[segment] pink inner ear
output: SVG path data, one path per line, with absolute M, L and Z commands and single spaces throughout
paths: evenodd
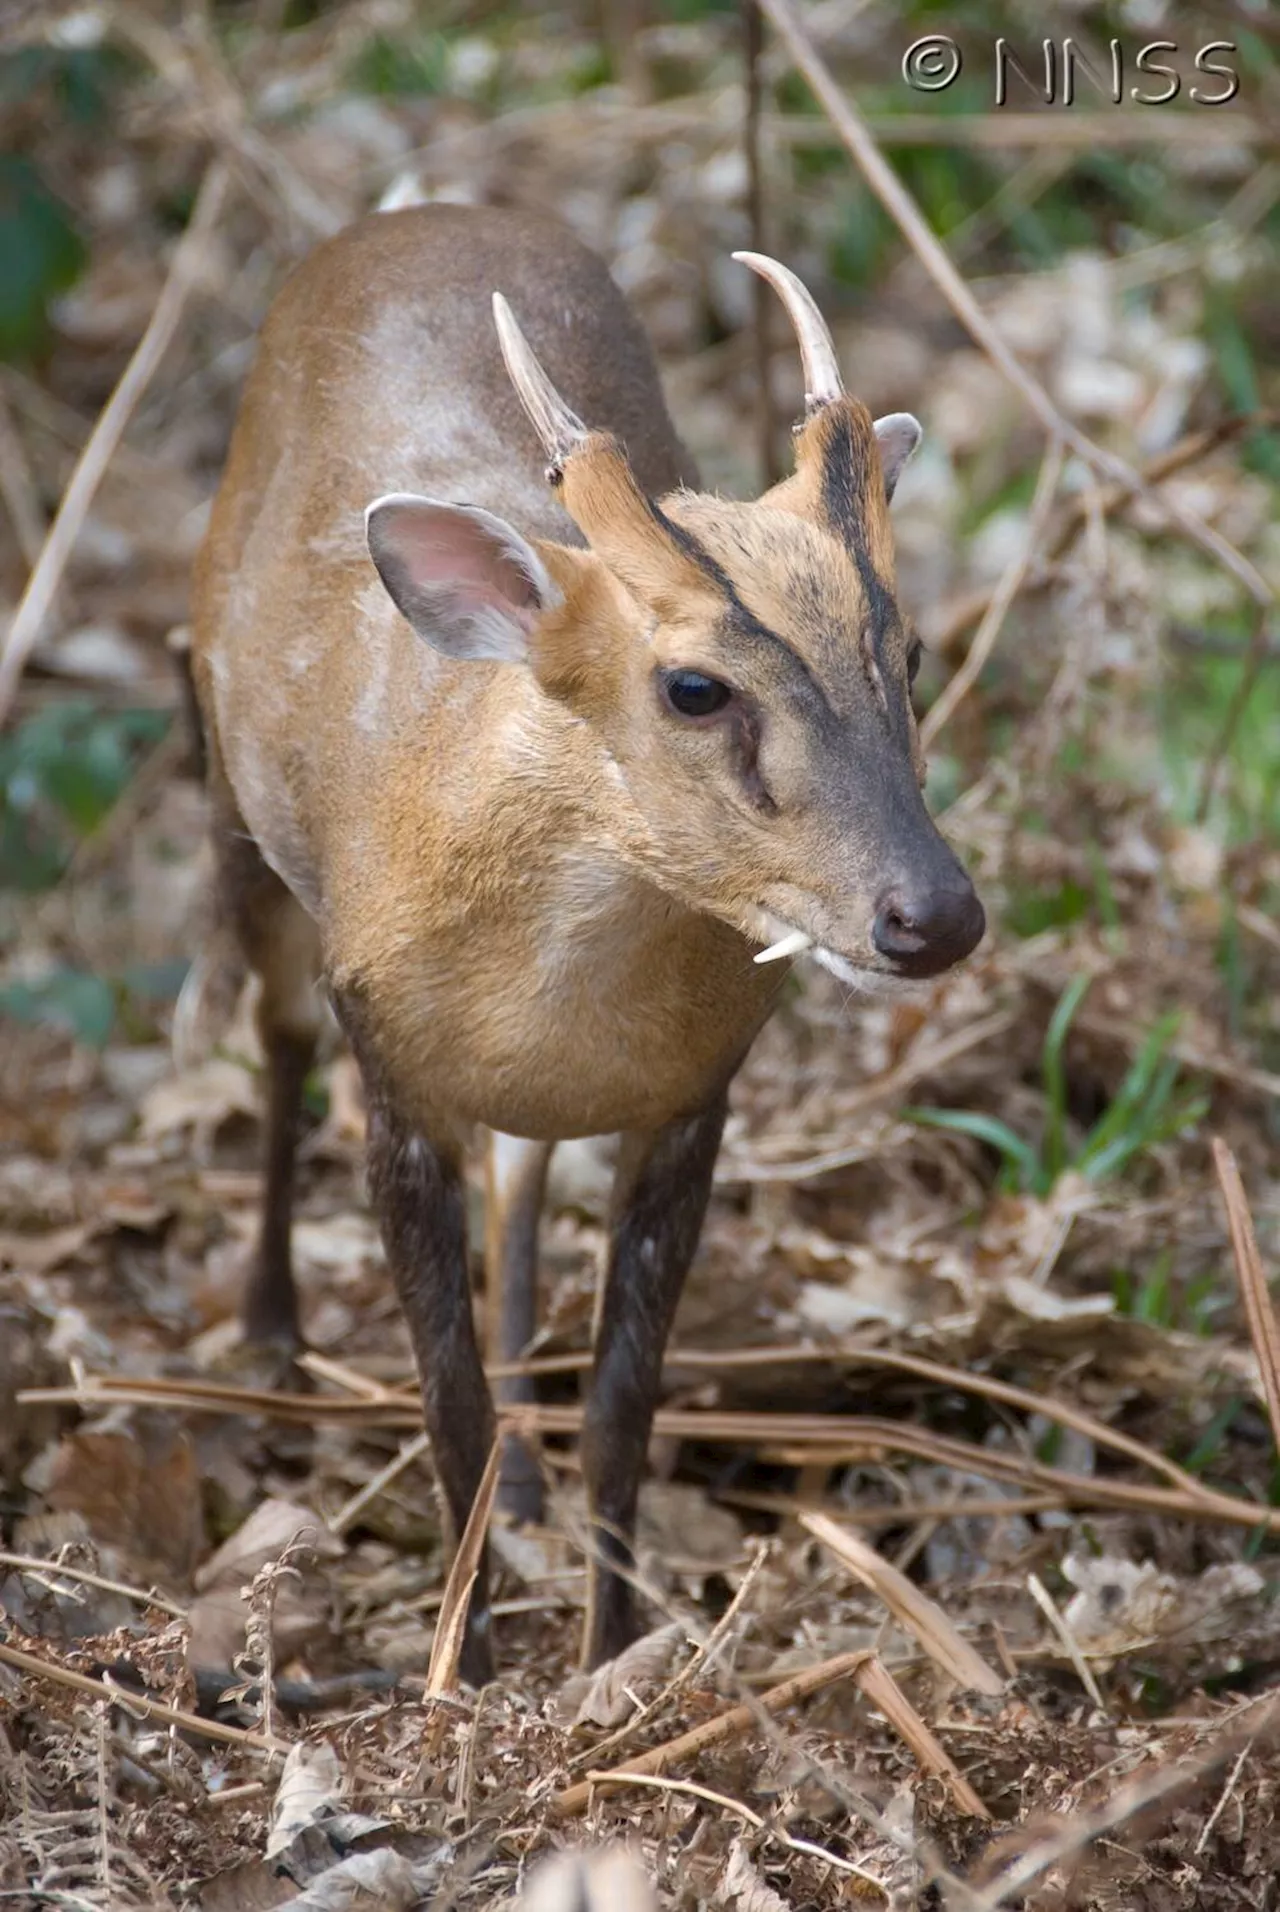
M 447 508 L 420 506 L 398 513 L 391 540 L 409 578 L 419 586 L 448 585 L 469 601 L 515 617 L 526 624 L 538 601 L 534 583 L 503 542 L 486 525 Z

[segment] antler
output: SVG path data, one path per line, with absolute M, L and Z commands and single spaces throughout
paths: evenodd
M 588 428 L 566 403 L 553 385 L 521 331 L 506 299 L 495 291 L 492 299 L 494 316 L 503 358 L 514 388 L 550 459 L 553 469 L 559 470 L 567 457 L 589 437 Z
M 799 278 L 785 266 L 765 255 L 747 251 L 737 251 L 731 255 L 770 283 L 778 294 L 792 322 L 800 348 L 805 383 L 806 413 L 810 414 L 845 394 L 831 333 L 812 296 Z

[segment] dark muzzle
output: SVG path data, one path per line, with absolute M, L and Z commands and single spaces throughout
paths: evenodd
M 979 945 L 985 930 L 985 912 L 971 883 L 957 867 L 956 876 L 945 886 L 899 882 L 880 898 L 871 932 L 875 950 L 905 977 L 924 978 L 940 974 L 965 958 Z

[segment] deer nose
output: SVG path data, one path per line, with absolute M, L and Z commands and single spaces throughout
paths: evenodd
M 985 930 L 985 912 L 972 886 L 912 889 L 900 884 L 882 897 L 871 929 L 874 948 L 905 976 L 923 978 L 939 974 L 967 957 L 981 940 Z

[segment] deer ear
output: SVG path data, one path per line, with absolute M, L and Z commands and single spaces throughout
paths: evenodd
M 418 635 L 437 650 L 454 659 L 528 662 L 528 637 L 540 612 L 560 601 L 560 594 L 533 548 L 507 521 L 479 507 L 442 502 L 409 494 L 388 494 L 369 505 L 364 518 L 369 552 L 390 597 Z
M 891 501 L 902 471 L 916 450 L 922 438 L 922 429 L 917 419 L 911 414 L 893 413 L 874 421 L 874 430 L 878 444 L 884 480 L 886 501 Z

